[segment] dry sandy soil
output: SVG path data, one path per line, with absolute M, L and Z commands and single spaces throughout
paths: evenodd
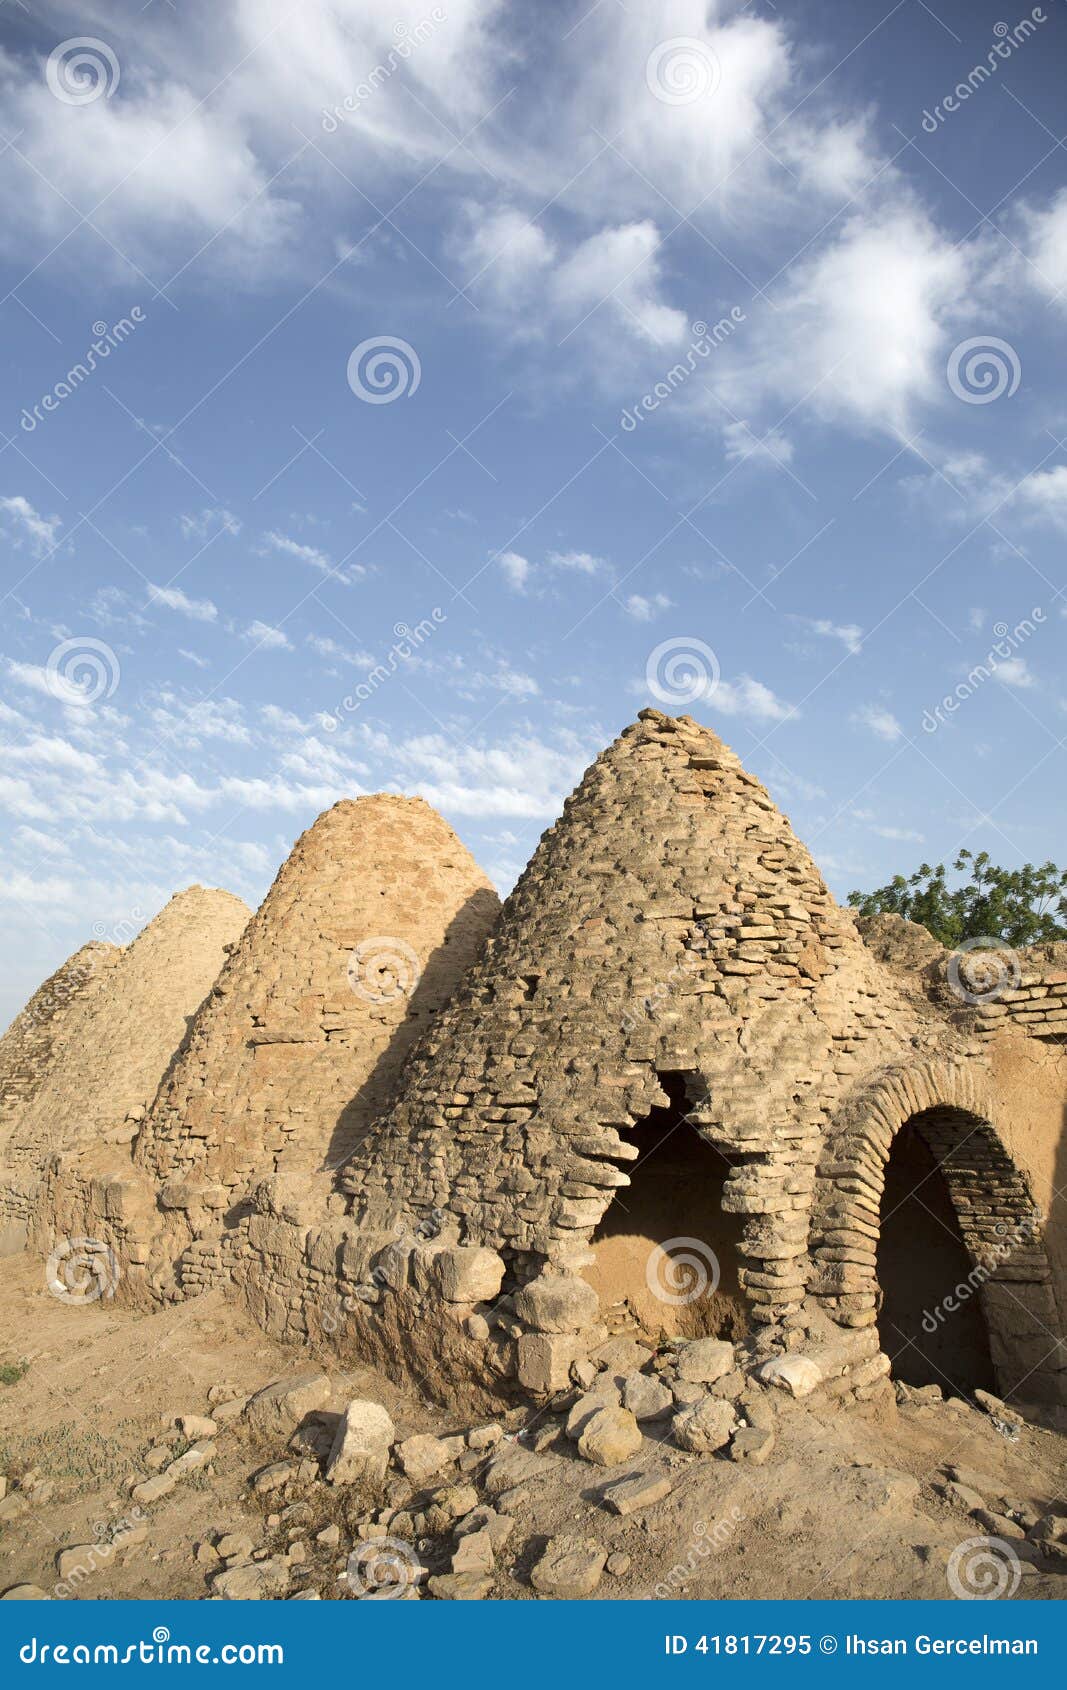
M 384 1403 L 403 1438 L 417 1431 L 466 1432 L 472 1425 L 403 1392 L 369 1369 L 342 1375 L 324 1359 L 281 1349 L 217 1294 L 145 1317 L 105 1303 L 69 1307 L 46 1294 L 38 1264 L 6 1262 L 0 1297 L 0 1469 L 9 1485 L 0 1509 L 0 1591 L 28 1582 L 50 1597 L 206 1598 L 223 1566 L 212 1547 L 224 1533 L 243 1535 L 276 1575 L 279 1595 L 353 1596 L 344 1572 L 353 1543 L 388 1529 L 399 1508 L 428 1576 L 448 1573 L 456 1542 L 447 1499 L 427 1511 L 426 1488 L 473 1484 L 483 1500 L 490 1458 L 470 1449 L 450 1472 L 422 1489 L 395 1473 L 377 1496 L 325 1484 L 308 1465 L 270 1495 L 256 1494 L 251 1478 L 270 1462 L 294 1459 L 283 1436 L 257 1439 L 240 1416 L 218 1431 L 211 1462 L 136 1516 L 129 1490 L 148 1475 L 144 1456 L 164 1439 L 180 1455 L 175 1416 L 212 1413 L 212 1405 L 317 1365 L 332 1377 L 331 1411 L 357 1396 Z M 530 1575 L 549 1537 L 563 1532 L 599 1545 L 613 1557 L 594 1598 L 946 1597 L 949 1560 L 960 1545 L 989 1531 L 960 1497 L 941 1494 L 950 1463 L 970 1469 L 990 1510 L 1008 1515 L 1019 1560 L 1016 1597 L 1054 1598 L 1067 1591 L 1067 1559 L 1046 1559 L 1021 1537 L 1021 1525 L 1064 1503 L 1067 1437 L 1028 1423 L 1012 1439 L 985 1414 L 963 1404 L 893 1404 L 856 1410 L 783 1401 L 776 1444 L 766 1466 L 755 1468 L 718 1456 L 693 1456 L 665 1443 L 666 1423 L 648 1423 L 640 1462 L 674 1481 L 669 1495 L 623 1518 L 604 1507 L 603 1487 L 637 1463 L 606 1471 L 580 1459 L 559 1418 L 518 1408 L 502 1414 L 506 1450 L 535 1452 L 528 1477 L 492 1505 L 515 1520 L 488 1587 L 494 1597 L 534 1598 Z M 56 1557 L 71 1545 L 106 1545 L 123 1518 L 139 1527 L 123 1546 L 96 1556 L 88 1575 L 72 1586 L 60 1580 Z

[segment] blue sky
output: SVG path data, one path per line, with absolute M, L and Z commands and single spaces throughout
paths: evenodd
M 691 712 L 726 737 L 790 815 L 840 896 L 969 845 L 1006 862 L 1063 857 L 1067 488 L 1067 154 L 1062 143 L 1067 27 L 1063 0 L 1032 9 L 977 0 L 819 0 L 505 5 L 496 0 L 239 0 L 0 7 L 0 321 L 6 365 L 0 444 L 2 1021 L 87 937 L 128 937 L 175 889 L 199 879 L 259 901 L 295 836 L 337 797 L 385 789 L 424 793 L 505 891 L 590 759 L 646 704 Z

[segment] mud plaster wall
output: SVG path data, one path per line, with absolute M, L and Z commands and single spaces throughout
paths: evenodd
M 1002 1033 L 989 1047 L 989 1087 L 995 1126 L 1009 1154 L 1029 1181 L 1037 1206 L 1045 1217 L 1045 1239 L 1061 1321 L 1067 1314 L 1067 1047 L 1040 1039 Z

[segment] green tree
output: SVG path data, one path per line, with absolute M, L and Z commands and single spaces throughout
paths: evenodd
M 954 948 L 972 938 L 998 939 L 1015 948 L 1067 938 L 1067 873 L 1049 861 L 1039 867 L 1029 863 L 1014 871 L 992 865 L 988 853 L 961 849 L 952 866 L 956 873 L 967 876 L 961 884 L 950 888 L 945 866 L 923 864 L 909 878 L 897 874 L 890 883 L 869 893 L 851 891 L 847 902 L 862 915 L 893 913 L 925 926 L 945 947 Z

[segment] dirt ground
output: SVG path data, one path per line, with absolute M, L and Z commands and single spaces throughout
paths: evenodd
M 456 1542 L 453 1529 L 406 1478 L 394 1473 L 378 1496 L 348 1495 L 304 1470 L 270 1494 L 257 1494 L 250 1480 L 267 1464 L 293 1458 L 284 1438 L 257 1441 L 240 1417 L 218 1429 L 212 1460 L 160 1501 L 135 1510 L 129 1491 L 151 1471 L 144 1457 L 164 1439 L 180 1454 L 172 1421 L 317 1365 L 332 1378 L 331 1410 L 358 1396 L 385 1404 L 401 1438 L 422 1430 L 442 1436 L 471 1428 L 368 1369 L 342 1375 L 320 1358 L 276 1346 L 218 1293 L 147 1316 L 101 1302 L 71 1307 L 47 1295 L 38 1264 L 7 1261 L 0 1291 L 0 1473 L 7 1477 L 7 1497 L 0 1505 L 0 1592 L 26 1582 L 58 1598 L 204 1598 L 223 1565 L 212 1547 L 224 1533 L 245 1535 L 262 1563 L 283 1566 L 280 1594 L 349 1599 L 353 1593 L 345 1572 L 353 1544 L 388 1530 L 390 1520 L 418 1518 L 412 1549 L 429 1574 L 447 1573 Z M 667 1422 L 645 1422 L 644 1449 L 621 1470 L 598 1468 L 581 1459 L 558 1418 L 521 1407 L 502 1412 L 503 1449 L 532 1452 L 523 1481 L 490 1503 L 515 1521 L 492 1575 L 491 1595 L 500 1598 L 535 1598 L 529 1575 L 548 1538 L 563 1532 L 599 1544 L 613 1559 L 593 1598 L 946 1597 L 953 1554 L 988 1530 L 959 1497 L 941 1495 L 950 1463 L 970 1470 L 989 1508 L 1011 1521 L 1018 1574 L 1004 1594 L 1051 1599 L 1067 1592 L 1067 1559 L 1044 1560 L 1012 1522 L 1066 1508 L 1067 1438 L 1052 1428 L 1026 1424 L 1012 1437 L 981 1411 L 964 1404 L 883 1403 L 849 1411 L 812 1399 L 782 1406 L 774 1452 L 762 1468 L 684 1452 L 666 1442 Z M 637 1464 L 671 1478 L 671 1493 L 623 1518 L 604 1507 L 603 1487 Z M 110 1543 L 117 1520 L 139 1527 L 123 1545 L 93 1557 L 89 1574 L 72 1584 L 61 1579 L 56 1560 L 65 1547 Z M 484 1493 L 490 1457 L 466 1451 L 452 1480 Z

